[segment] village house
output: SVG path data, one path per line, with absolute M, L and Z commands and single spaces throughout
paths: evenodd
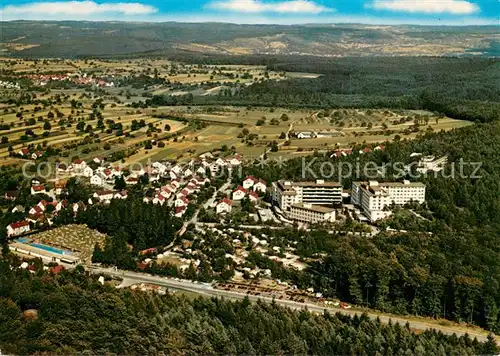
M 45 207 L 43 208 L 41 208 L 38 204 L 30 209 L 28 213 L 31 215 L 34 215 L 43 214 L 44 209 L 45 211 Z
M 17 205 L 10 211 L 13 213 L 20 212 L 18 213 L 23 213 L 25 212 L 25 208 L 21 205 Z
M 230 213 L 232 209 L 232 201 L 229 199 L 225 198 L 217 204 L 216 209 L 216 213 L 219 214 Z
M 114 192 L 109 190 L 100 190 L 102 191 L 95 192 L 93 196 L 94 197 L 98 199 L 98 200 L 102 202 L 104 201 L 108 201 L 114 198 Z
M 258 202 L 259 197 L 257 193 L 255 192 L 250 192 L 248 195 L 250 201 L 255 204 L 256 203 Z
M 202 154 L 199 157 L 199 158 L 204 160 L 208 159 L 212 159 L 213 158 L 213 154 L 210 152 L 206 152 Z
M 176 165 L 170 169 L 170 173 L 171 172 L 175 173 L 175 175 L 180 175 L 182 172 L 182 167 L 178 165 Z
M 79 203 L 74 203 L 72 206 L 73 213 L 76 215 L 79 211 L 84 211 L 86 208 L 85 204 L 82 202 L 77 202 Z
M 240 186 L 238 186 L 238 187 L 232 194 L 232 199 L 235 200 L 241 200 L 246 196 L 247 192 L 247 190 Z
M 196 174 L 201 175 L 205 175 L 206 173 L 206 168 L 202 166 L 201 166 L 196 170 Z
M 94 172 L 92 168 L 88 166 L 83 169 L 82 174 L 84 177 L 88 177 L 89 178 L 93 176 Z
M 166 200 L 165 196 L 160 193 L 153 198 L 152 203 L 156 205 L 161 205 L 162 207 Z
M 46 193 L 46 191 L 45 186 L 41 185 L 35 185 L 31 187 L 31 194 L 33 195 L 38 194 L 42 194 Z
M 94 163 L 99 164 L 103 164 L 105 161 L 104 157 L 100 156 L 96 157 L 93 160 Z
M 90 178 L 90 184 L 93 185 L 98 186 L 102 186 L 104 185 L 104 181 L 102 177 L 96 174 Z
M 231 166 L 237 166 L 241 165 L 241 157 L 237 155 L 233 157 L 227 161 Z
M 58 212 L 67 207 L 68 203 L 67 200 L 63 200 L 59 202 L 58 201 L 56 205 L 55 206 L 55 210 Z
M 187 207 L 185 206 L 180 206 L 175 208 L 175 217 L 180 218 L 184 215 L 187 209 Z
M 58 173 L 66 173 L 68 170 L 68 166 L 64 163 L 58 163 L 56 168 Z
M 267 182 L 261 179 L 259 179 L 259 181 L 253 185 L 253 190 L 256 192 L 266 193 L 267 187 Z
M 220 167 L 225 167 L 227 164 L 225 160 L 219 157 L 215 162 L 216 165 Z
M 242 184 L 243 188 L 248 190 L 254 186 L 254 184 L 258 183 L 258 179 L 252 176 L 248 176 L 243 180 Z
M 127 177 L 127 179 L 125 181 L 126 184 L 129 185 L 134 185 L 138 184 L 139 180 L 138 178 L 134 177 Z
M 26 221 L 19 221 L 11 224 L 7 226 L 7 235 L 8 237 L 17 236 L 27 233 L 30 231 L 30 226 L 29 222 L 25 220 Z
M 180 182 L 176 180 L 172 180 L 170 183 L 170 185 L 175 189 L 173 190 L 177 190 L 180 186 Z
M 125 190 L 121 190 L 121 191 L 114 194 L 114 199 L 127 199 L 128 197 L 128 192 Z
M 174 204 L 176 208 L 177 207 L 186 206 L 189 204 L 189 199 L 184 196 L 181 196 L 176 199 Z
M 75 159 L 72 164 L 73 168 L 75 171 L 83 173 L 83 171 L 87 166 L 86 162 L 80 159 Z
M 316 134 L 313 132 L 301 132 L 297 134 L 297 138 L 300 139 L 310 139 L 316 137 Z

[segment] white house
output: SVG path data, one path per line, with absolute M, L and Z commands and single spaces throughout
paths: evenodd
M 206 152 L 202 154 L 199 157 L 199 158 L 204 159 L 211 159 L 213 158 L 213 154 L 210 152 Z
M 236 156 L 232 157 L 232 158 L 228 160 L 228 163 L 232 166 L 237 166 L 241 165 L 241 160 L 240 156 Z
M 159 203 L 162 207 L 166 200 L 165 196 L 160 193 L 159 193 L 152 199 L 153 204 L 158 205 Z
M 102 191 L 95 192 L 93 196 L 102 202 L 103 201 L 109 200 L 113 199 L 114 195 L 114 192 L 109 190 L 100 190 Z
M 11 224 L 7 226 L 7 235 L 8 237 L 17 236 L 24 234 L 30 231 L 30 226 L 29 222 L 25 220 L 26 221 L 19 221 Z
M 94 162 L 98 164 L 103 164 L 105 160 L 104 157 L 96 157 L 93 159 L 93 163 Z
M 167 188 L 168 189 L 162 189 L 159 194 L 160 195 L 164 197 L 165 199 L 169 199 L 172 193 L 172 191 L 171 190 Z
M 179 207 L 186 206 L 189 204 L 189 199 L 188 199 L 184 196 L 180 197 L 178 197 L 175 201 L 175 207 Z
M 253 185 L 253 189 L 256 193 L 257 192 L 265 193 L 267 189 L 267 183 L 264 181 L 260 179 L 259 180 L 259 181 Z
M 72 206 L 73 213 L 76 214 L 79 212 L 77 211 L 82 211 L 86 209 L 86 207 L 84 203 L 82 202 L 77 202 L 79 203 L 74 203 Z
M 180 165 L 174 165 L 176 166 L 172 167 L 170 171 L 174 173 L 176 174 L 174 175 L 179 175 L 182 171 L 182 167 L 178 166 Z
M 247 192 L 247 190 L 240 186 L 232 193 L 232 196 L 233 200 L 241 200 L 246 196 Z
M 179 206 L 181 207 L 176 207 L 175 210 L 175 217 L 179 217 L 178 218 L 182 217 L 185 213 L 187 209 L 187 207 L 185 206 Z
M 55 205 L 55 210 L 58 212 L 62 210 L 64 207 L 65 209 L 68 203 L 67 200 L 63 200 L 59 202 L 58 202 L 56 206 Z
M 216 161 L 215 164 L 220 167 L 223 167 L 227 165 L 226 161 L 223 159 L 219 157 Z
M 104 181 L 102 177 L 98 175 L 93 175 L 90 180 L 90 184 L 93 185 L 98 186 L 102 186 L 104 185 Z
M 170 183 L 170 185 L 175 189 L 173 190 L 177 190 L 179 188 L 180 184 L 180 182 L 176 180 L 172 180 Z
M 127 179 L 125 181 L 126 185 L 134 185 L 138 184 L 139 180 L 138 178 L 134 177 L 127 177 Z
M 216 208 L 216 212 L 217 214 L 230 213 L 232 209 L 232 201 L 229 199 L 225 198 L 217 204 Z
M 126 199 L 128 196 L 128 192 L 125 190 L 123 190 L 114 194 L 114 199 Z
M 94 173 L 92 168 L 88 166 L 84 168 L 82 173 L 84 177 L 92 177 Z
M 184 172 L 183 174 L 184 178 L 189 177 L 193 175 L 193 171 L 189 168 L 187 168 Z
M 307 139 L 314 138 L 316 136 L 314 132 L 301 132 L 297 134 L 297 138 L 302 139 Z
M 78 171 L 83 172 L 83 171 L 87 166 L 86 162 L 80 159 L 78 159 L 73 161 L 72 165 L 74 169 L 74 170 Z
M 205 175 L 206 173 L 206 169 L 204 167 L 200 166 L 196 171 L 197 174 L 201 175 Z
M 250 192 L 248 196 L 250 201 L 255 204 L 256 203 L 258 202 L 258 198 L 259 198 L 258 194 L 255 192 Z
M 243 181 L 243 188 L 248 190 L 254 186 L 254 184 L 258 183 L 258 179 L 252 176 L 247 176 Z

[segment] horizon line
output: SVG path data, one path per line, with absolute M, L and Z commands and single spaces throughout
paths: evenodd
M 482 24 L 465 24 L 461 25 L 457 24 L 436 24 L 402 23 L 389 24 L 385 23 L 342 22 L 331 22 L 317 23 L 313 22 L 307 23 L 292 23 L 288 24 L 278 23 L 253 23 L 214 21 L 162 21 L 140 20 L 78 20 L 70 19 L 66 20 L 62 19 L 54 20 L 38 20 L 26 19 L 4 20 L 0 19 L 0 23 L 29 22 L 46 22 L 52 22 L 56 23 L 61 22 L 79 22 L 102 23 L 119 23 L 142 24 L 213 24 L 230 25 L 253 26 L 280 26 L 284 27 L 295 26 L 317 26 L 340 25 L 344 25 L 351 26 L 355 25 L 368 26 L 384 26 L 388 27 L 401 26 L 437 27 L 500 27 L 500 23 Z

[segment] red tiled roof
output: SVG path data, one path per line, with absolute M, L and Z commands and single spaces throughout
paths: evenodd
M 238 186 L 235 190 L 234 192 L 241 191 L 245 193 L 246 194 L 247 192 L 248 191 L 241 186 Z
M 49 272 L 56 275 L 63 271 L 64 270 L 65 270 L 64 266 L 60 265 L 58 265 L 49 269 Z
M 258 182 L 258 179 L 252 176 L 248 176 L 243 180 L 245 181 L 250 179 L 251 180 L 255 183 Z
M 175 209 L 175 213 L 177 214 L 182 212 L 187 209 L 185 208 L 187 207 L 183 206 L 181 207 L 176 207 Z
M 232 200 L 228 199 L 229 198 L 225 198 L 220 202 L 218 202 L 220 203 L 218 204 L 225 203 L 232 206 Z
M 152 253 L 156 253 L 157 251 L 157 249 L 155 248 L 150 248 L 143 250 L 139 252 L 142 255 L 144 255 Z
M 36 186 L 32 186 L 32 189 L 35 191 L 43 191 L 45 190 L 45 186 L 41 185 L 34 185 Z
M 29 226 L 29 222 L 25 220 L 24 221 L 20 221 L 13 223 L 9 225 L 12 229 L 17 229 L 22 227 Z

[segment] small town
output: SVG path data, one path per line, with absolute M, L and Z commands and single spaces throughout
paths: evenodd
M 340 355 L 486 355 L 500 355 L 500 83 L 498 2 L 487 0 L 371 0 L 349 1 L 309 0 L 124 0 L 4 0 L 0 5 L 0 355 Z

